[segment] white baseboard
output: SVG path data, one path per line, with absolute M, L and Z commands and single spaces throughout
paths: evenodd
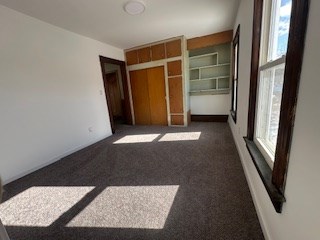
M 247 180 L 251 195 L 252 195 L 253 202 L 255 207 L 262 231 L 266 240 L 271 240 L 271 238 L 263 215 L 262 214 L 261 206 L 258 200 L 255 190 L 253 186 L 252 180 L 249 174 L 249 171 L 246 164 L 245 163 L 245 159 L 242 151 L 236 136 L 234 132 L 232 129 L 230 121 L 231 117 L 229 117 L 229 121 L 228 121 L 230 129 L 232 133 L 233 138 L 236 145 L 237 150 L 239 154 L 242 166 L 244 170 L 245 176 Z
M 3 185 L 4 185 L 16 180 L 29 174 L 36 171 L 49 165 L 60 160 L 65 157 L 80 150 L 98 142 L 104 139 L 109 136 L 104 136 L 104 137 L 91 141 L 86 144 L 73 148 L 60 155 L 57 156 L 42 164 L 41 164 L 38 166 L 25 171 L 13 177 L 6 180 L 3 180 Z

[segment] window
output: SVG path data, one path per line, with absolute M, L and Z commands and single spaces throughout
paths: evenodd
M 300 76 L 302 61 L 304 41 L 306 29 L 309 4 L 309 0 L 255 0 L 254 11 L 250 87 L 248 122 L 248 132 L 245 140 L 250 154 L 274 206 L 276 211 L 280 213 L 285 200 L 284 195 L 285 182 L 289 157 L 289 153 L 293 129 L 296 102 L 298 93 L 298 85 Z
M 273 168 L 277 139 L 281 102 L 285 64 L 285 58 L 287 50 L 291 12 L 292 0 L 268 0 L 264 2 L 263 10 L 264 8 L 262 23 L 262 27 L 263 31 L 261 35 L 260 62 L 258 81 L 258 94 L 255 138 L 254 139 L 255 143 L 267 161 L 270 167 Z
M 233 53 L 232 51 L 233 56 L 232 61 L 233 59 L 232 68 L 232 98 L 231 111 L 231 115 L 235 123 L 236 123 L 237 115 L 237 105 L 238 85 L 238 76 L 239 52 L 239 40 L 240 28 L 240 24 L 237 28 L 237 29 L 233 42 Z

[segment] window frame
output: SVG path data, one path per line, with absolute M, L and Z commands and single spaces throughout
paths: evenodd
M 298 89 L 300 77 L 303 58 L 303 54 L 306 31 L 309 6 L 309 0 L 292 0 L 292 6 L 289 33 L 287 53 L 286 56 L 283 88 L 280 113 L 278 135 L 273 169 L 270 168 L 261 152 L 254 142 L 256 115 L 256 106 L 258 90 L 258 80 L 260 61 L 260 47 L 264 45 L 261 42 L 262 26 L 263 8 L 264 4 L 263 0 L 254 0 L 254 6 L 252 44 L 250 87 L 248 117 L 248 128 L 247 137 L 244 138 L 249 152 L 265 187 L 275 208 L 276 212 L 281 213 L 283 203 L 286 201 L 284 195 L 285 185 L 288 166 L 291 142 L 293 130 L 296 105 L 298 94 Z
M 237 118 L 238 98 L 238 88 L 239 84 L 238 80 L 239 72 L 239 59 L 240 39 L 240 24 L 239 24 L 236 31 L 232 44 L 233 48 L 232 49 L 232 95 L 231 108 L 230 112 L 233 119 L 235 123 L 237 122 Z M 237 69 L 236 71 L 234 70 Z

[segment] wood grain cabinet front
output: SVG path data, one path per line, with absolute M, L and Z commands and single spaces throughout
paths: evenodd
M 165 58 L 165 44 L 163 43 L 161 44 L 159 44 L 151 46 L 151 51 L 152 61 L 160 60 Z
M 168 58 L 177 57 L 182 55 L 181 46 L 181 39 L 179 39 L 177 40 L 171 41 L 166 43 L 166 57 Z
M 138 58 L 138 54 L 137 50 L 134 50 L 126 52 L 126 57 L 127 65 L 132 65 L 137 64 L 139 63 Z
M 145 47 L 147 48 L 143 48 L 136 50 L 138 51 L 138 55 L 139 63 L 141 63 L 150 62 L 151 60 L 150 47 Z
M 171 124 L 174 125 L 184 125 L 184 116 L 182 115 L 171 115 Z
M 182 64 L 181 60 L 177 60 L 177 61 L 168 62 L 167 64 L 168 70 L 168 76 L 175 76 L 182 75 Z
M 168 79 L 169 85 L 169 94 L 170 112 L 173 113 L 183 113 L 183 99 L 182 82 L 182 78 L 180 75 L 179 77 L 175 77 L 171 78 Z

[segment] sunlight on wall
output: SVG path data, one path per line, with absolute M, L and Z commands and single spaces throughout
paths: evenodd
M 168 133 L 163 136 L 159 141 L 159 142 L 172 141 L 182 141 L 195 140 L 199 140 L 201 133 L 202 132 L 180 132 L 178 133 Z
M 117 144 L 132 143 L 140 143 L 151 142 L 157 138 L 160 134 L 141 134 L 137 135 L 128 135 L 114 142 L 113 144 Z
M 19 194 L 0 205 L 0 217 L 4 225 L 9 226 L 21 226 L 44 227 L 48 227 L 60 217 L 64 213 L 79 201 L 88 193 L 94 189 L 94 187 L 53 187 L 32 187 Z
M 179 187 L 178 185 L 173 185 L 171 186 L 132 186 L 110 187 L 107 188 L 98 196 L 78 215 L 70 222 L 66 225 L 69 227 L 92 227 L 115 228 L 126 228 L 149 229 L 163 229 L 175 197 Z

